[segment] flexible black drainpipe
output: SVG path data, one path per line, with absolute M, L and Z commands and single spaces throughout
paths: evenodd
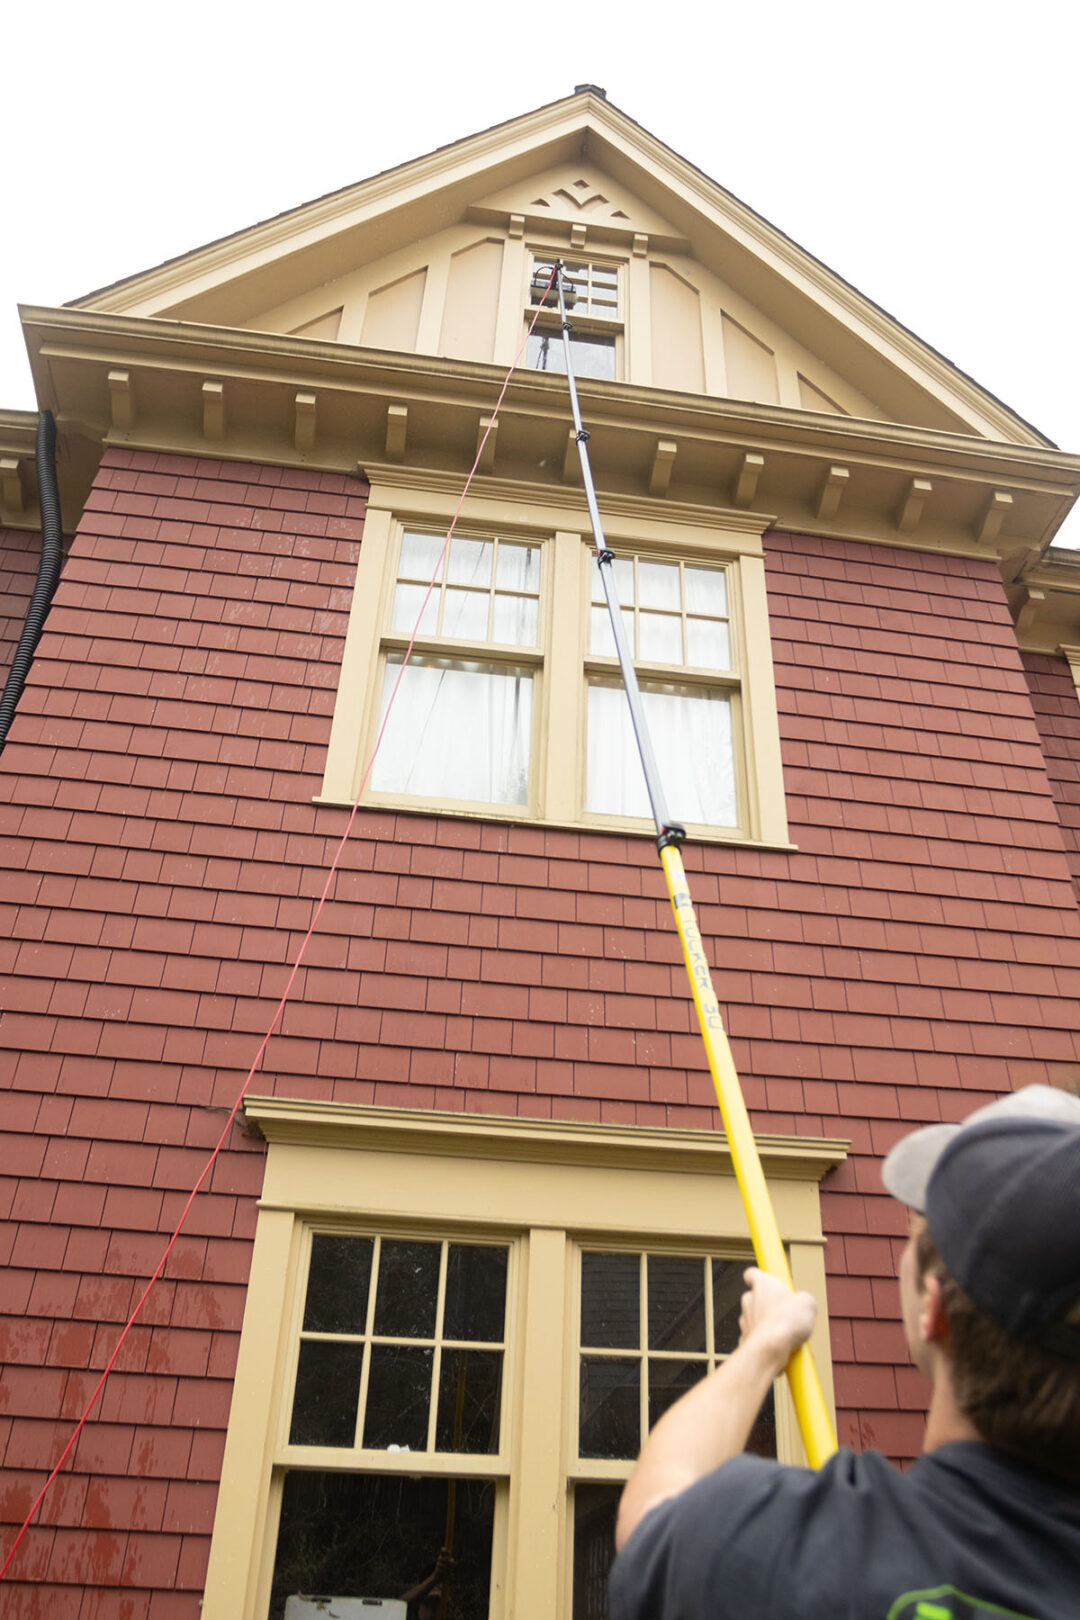
M 62 558 L 62 526 L 55 460 L 56 428 L 52 413 L 46 410 L 39 415 L 36 439 L 36 464 L 41 520 L 42 547 L 38 575 L 24 625 L 0 703 L 0 751 L 4 747 L 60 574 Z

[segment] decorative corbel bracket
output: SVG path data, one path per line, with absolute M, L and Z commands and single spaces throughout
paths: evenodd
M 477 456 L 476 471 L 482 474 L 490 474 L 493 470 L 497 444 L 498 419 L 489 415 L 481 415 L 478 425 L 476 454 Z
M 134 425 L 134 404 L 131 375 L 127 369 L 115 369 L 109 371 L 107 376 L 110 404 L 111 427 L 114 432 L 129 432 Z
M 649 494 L 654 497 L 661 497 L 666 494 L 669 486 L 677 453 L 677 445 L 674 441 L 659 439 L 656 444 L 649 481 Z
M 844 494 L 849 486 L 850 478 L 850 471 L 847 467 L 839 465 L 831 465 L 825 477 L 819 495 L 816 514 L 819 521 L 828 522 L 835 517 Z
M 896 514 L 896 526 L 900 533 L 911 533 L 917 528 L 922 518 L 924 507 L 934 490 L 931 481 L 917 477 L 911 479 Z
M 314 449 L 317 430 L 317 395 L 306 392 L 297 392 L 294 398 L 294 443 L 296 451 L 301 454 L 310 453 Z
M 0 458 L 0 507 L 13 516 L 22 514 L 25 509 L 25 504 L 21 473 L 22 458 L 14 457 Z
M 992 545 L 998 537 L 1004 520 L 1009 514 L 1013 504 L 1013 498 L 1011 494 L 1001 491 L 994 491 L 985 508 L 976 530 L 976 539 L 980 545 Z
M 398 461 L 403 459 L 405 453 L 408 415 L 408 407 L 401 404 L 388 404 L 387 409 L 386 446 L 386 456 L 388 461 Z
M 225 436 L 225 385 L 221 382 L 207 380 L 202 383 L 201 393 L 203 409 L 203 433 L 205 438 L 212 441 L 222 441 Z
M 765 456 L 759 453 L 747 452 L 742 456 L 737 475 L 733 495 L 733 503 L 736 507 L 747 508 L 752 504 L 756 495 L 758 484 L 765 465 Z
M 1046 590 L 1027 585 L 1024 590 L 1014 620 L 1018 636 L 1026 635 L 1032 627 L 1041 607 L 1046 601 Z

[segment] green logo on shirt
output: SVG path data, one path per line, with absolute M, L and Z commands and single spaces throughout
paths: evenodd
M 890 1608 L 886 1620 L 1034 1620 L 1034 1617 L 962 1593 L 950 1584 L 936 1588 L 904 1594 Z

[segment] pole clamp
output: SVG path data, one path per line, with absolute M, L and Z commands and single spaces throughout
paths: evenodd
M 610 549 L 603 549 L 597 551 L 597 562 L 599 566 L 608 565 L 613 564 L 616 559 L 616 555 L 614 551 Z
M 590 437 L 589 431 L 583 428 L 576 432 L 575 438 L 577 443 L 584 443 L 588 441 Z
M 656 840 L 656 846 L 659 853 L 669 846 L 678 846 L 685 842 L 687 836 L 685 828 L 681 825 L 672 823 L 664 826 Z

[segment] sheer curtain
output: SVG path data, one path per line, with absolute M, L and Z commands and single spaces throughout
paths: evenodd
M 674 820 L 718 826 L 735 826 L 738 822 L 730 698 L 725 693 L 697 691 L 671 686 L 642 688 L 642 699 L 666 801 Z M 641 764 L 634 738 L 626 696 L 621 684 L 594 681 L 588 685 L 586 807 L 589 812 L 646 817 L 651 815 Z
M 434 798 L 523 805 L 527 802 L 532 720 L 533 677 L 529 671 L 470 661 L 431 658 L 414 654 L 405 672 L 372 773 L 371 789 Z M 387 657 L 381 712 L 384 716 L 389 695 L 403 662 L 398 654 Z

